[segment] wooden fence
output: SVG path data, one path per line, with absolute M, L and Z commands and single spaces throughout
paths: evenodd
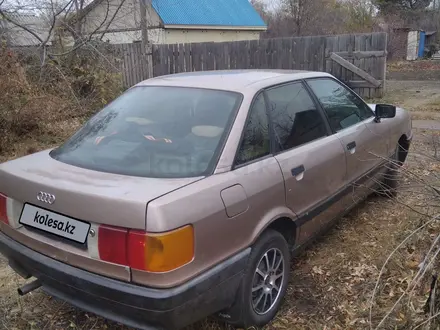
M 385 32 L 368 34 L 302 37 L 254 40 L 233 42 L 153 45 L 152 56 L 152 62 L 153 76 L 158 76 L 175 73 L 208 70 L 237 69 L 285 69 L 308 70 L 329 72 L 346 83 L 362 96 L 367 97 L 379 97 L 383 95 L 385 83 L 387 36 Z M 130 76 L 135 74 L 134 70 L 127 75 L 126 83 L 130 85 L 138 81 Z
M 387 33 L 374 33 L 369 34 L 322 36 L 253 40 L 233 42 L 154 45 L 149 49 L 143 49 L 141 43 L 122 44 L 118 45 L 104 44 L 97 47 L 85 47 L 83 56 L 94 56 L 96 65 L 101 65 L 108 70 L 121 73 L 125 87 L 129 87 L 147 78 L 175 73 L 208 70 L 237 69 L 287 69 L 308 70 L 329 72 L 346 83 L 362 96 L 367 97 L 379 97 L 383 95 L 385 85 L 387 37 Z M 39 49 L 35 47 L 24 47 L 19 51 L 38 55 Z

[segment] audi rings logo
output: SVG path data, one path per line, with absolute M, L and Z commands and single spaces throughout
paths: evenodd
M 45 192 L 40 191 L 37 195 L 37 200 L 43 202 L 50 204 L 53 204 L 55 201 L 55 195 L 50 194 Z

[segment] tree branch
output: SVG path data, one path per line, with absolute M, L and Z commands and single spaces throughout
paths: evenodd
M 52 10 L 52 15 L 53 15 L 52 19 L 52 23 L 50 28 L 48 32 L 47 38 L 42 43 L 40 47 L 44 47 L 50 39 L 52 32 L 55 27 L 57 18 L 63 11 L 65 11 L 68 6 L 70 6 L 73 1 L 74 0 L 70 0 L 64 7 L 62 7 L 56 14 L 54 8 L 53 0 L 51 0 Z
M 0 9 L 0 15 L 7 21 L 22 29 L 26 31 L 36 38 L 41 44 L 44 42 L 42 38 L 39 36 L 33 31 L 24 25 L 21 24 L 10 18 L 4 11 Z
M 113 22 L 116 17 L 116 16 L 120 10 L 122 6 L 125 2 L 125 0 L 122 0 L 112 17 L 107 25 L 106 29 L 105 30 L 101 35 L 100 40 L 102 40 L 105 34 L 108 30 L 112 22 Z

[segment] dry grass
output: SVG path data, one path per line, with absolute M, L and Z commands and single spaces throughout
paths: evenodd
M 9 50 L 0 47 L 0 91 L 0 137 L 0 162 L 12 157 L 16 157 L 31 153 L 42 148 L 49 148 L 58 144 L 71 134 L 92 114 L 110 99 L 116 97 L 121 90 L 121 79 L 98 66 L 94 71 L 88 72 L 81 66 L 75 62 L 69 66 L 48 62 L 44 70 L 44 74 L 40 74 L 40 68 L 36 58 L 32 56 L 24 57 Z M 78 59 L 82 65 L 86 65 L 83 60 Z
M 395 61 L 388 63 L 387 67 L 387 71 L 390 72 L 413 71 L 440 71 L 440 61 L 432 60 L 419 60 L 415 61 Z

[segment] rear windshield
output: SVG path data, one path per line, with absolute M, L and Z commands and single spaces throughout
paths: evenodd
M 242 95 L 234 92 L 192 88 L 143 86 L 132 88 L 107 106 L 90 120 L 73 136 L 64 144 L 50 153 L 53 158 L 65 163 L 93 170 L 133 176 L 174 178 L 206 175 L 212 172 L 223 144 L 242 99 Z

